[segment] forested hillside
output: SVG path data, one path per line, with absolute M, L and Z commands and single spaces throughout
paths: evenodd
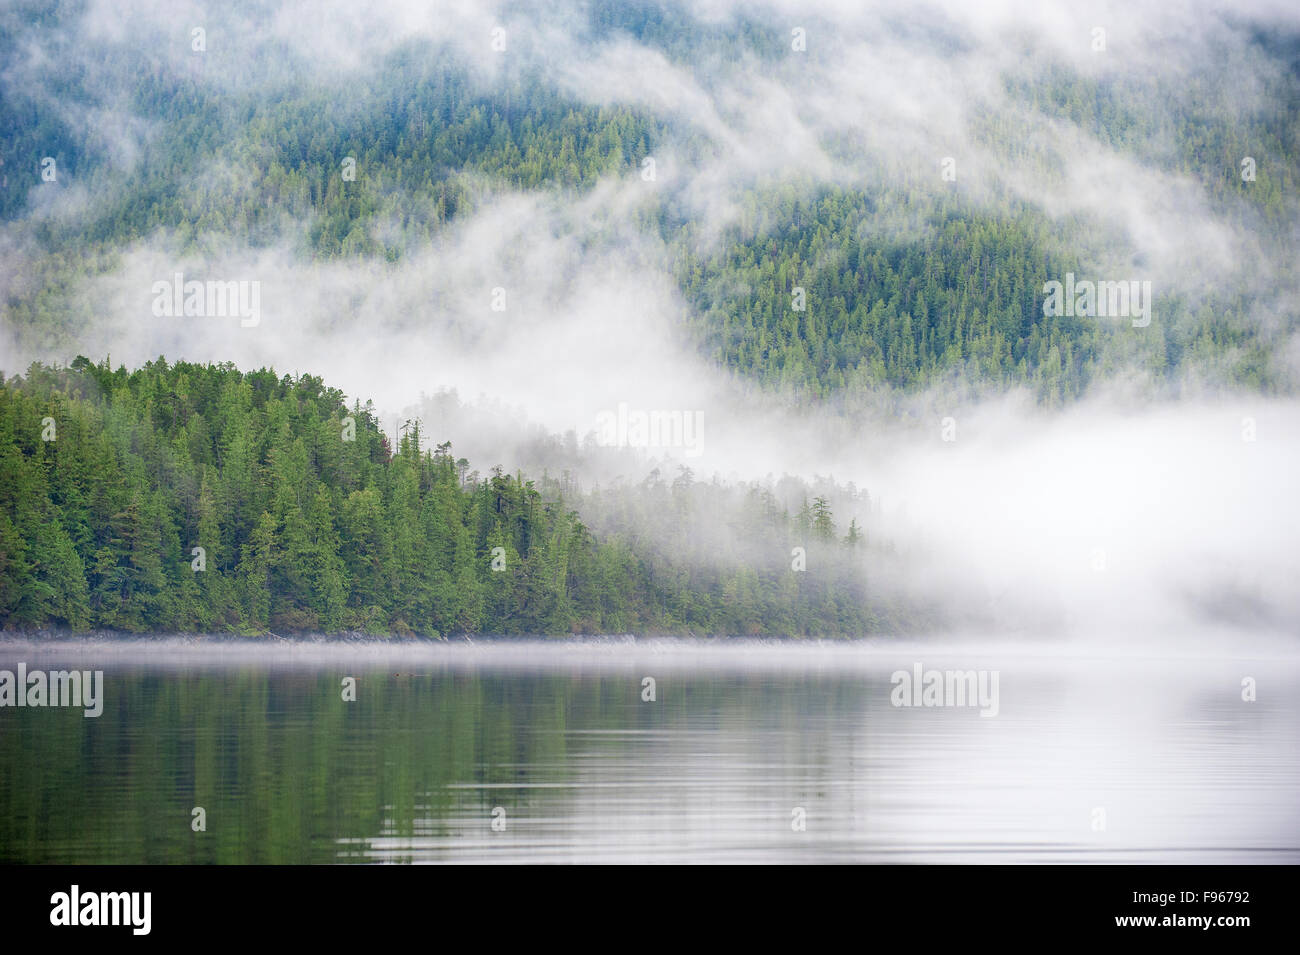
M 36 366 L 0 387 L 0 626 L 195 632 L 537 633 L 854 634 L 903 629 L 933 617 L 878 593 L 867 570 L 887 565 L 888 549 L 869 541 L 855 522 L 839 528 L 825 498 L 813 498 L 792 515 L 778 506 L 771 490 L 696 484 L 684 469 L 671 484 L 653 476 L 640 487 L 585 491 L 565 476 L 535 480 L 494 471 L 482 476 L 411 424 L 394 451 L 367 406 L 352 405 L 318 379 L 159 360 L 133 372 L 79 359 L 70 370 Z M 735 535 L 705 532 L 709 517 L 736 505 Z M 598 539 L 577 514 L 588 506 L 611 531 Z
M 905 157 L 862 152 L 865 129 L 814 130 L 817 156 L 847 169 L 828 184 L 793 170 L 739 178 L 715 199 L 743 210 L 718 233 L 701 216 L 690 173 L 724 151 L 727 137 L 701 118 L 656 108 L 655 80 L 629 95 L 585 96 L 528 57 L 501 56 L 489 76 L 450 45 L 416 41 L 398 43 L 370 73 L 302 82 L 310 65 L 288 50 L 265 84 L 213 83 L 209 74 L 234 55 L 218 46 L 185 62 L 125 39 L 97 46 L 94 63 L 52 73 L 37 93 L 18 84 L 0 86 L 4 188 L 0 208 L 22 276 L 4 287 L 4 323 L 22 346 L 75 355 L 78 329 L 96 320 L 95 305 L 79 292 L 87 281 L 116 269 L 131 244 L 159 240 L 176 254 L 285 245 L 302 261 L 366 260 L 392 267 L 503 192 L 585 195 L 601 182 L 636 181 L 645 159 L 672 157 L 685 175 L 659 178 L 629 210 L 648 240 L 662 243 L 684 301 L 679 324 L 700 352 L 728 371 L 805 399 L 915 391 L 940 384 L 974 396 L 1026 385 L 1049 407 L 1075 400 L 1108 377 L 1137 372 L 1174 390 L 1191 378 L 1272 394 L 1293 389 L 1293 375 L 1277 347 L 1300 323 L 1288 297 L 1267 295 L 1284 265 L 1274 257 L 1294 243 L 1300 101 L 1294 44 L 1259 34 L 1242 62 L 1261 63 L 1261 109 L 1240 110 L 1220 71 L 1178 78 L 1086 73 L 1066 63 L 1037 63 L 999 78 L 1005 109 L 973 112 L 952 135 L 1010 164 L 1008 176 L 1041 175 L 1040 191 L 1068 193 L 1069 146 L 1044 142 L 1042 122 L 1055 124 L 1188 185 L 1223 223 L 1251 237 L 1260 257 L 1238 253 L 1239 274 L 1194 292 L 1167 281 L 1156 287 L 1158 322 L 1140 334 L 1111 323 L 1044 316 L 1042 284 L 1124 246 L 1129 237 L 1085 216 L 1064 215 L 1002 178 L 940 182 L 938 164 L 918 170 Z M 564 26 L 577 44 L 634 43 L 683 68 L 698 68 L 703 91 L 733 63 L 752 63 L 792 84 L 800 74 L 783 29 L 757 15 L 711 20 L 681 4 L 588 4 Z M 0 22 L 0 55 L 20 60 L 33 34 L 74 24 L 84 6 L 73 2 L 37 15 L 20 5 Z M 71 117 L 120 114 L 130 120 L 80 129 Z M 42 183 L 41 162 L 55 160 L 59 181 Z M 938 28 L 931 42 L 962 46 Z M 795 286 L 807 292 L 803 307 L 791 307 Z M 834 61 L 823 45 L 813 62 Z M 1244 178 L 1245 157 L 1259 168 Z
M 967 372 L 978 380 L 1002 386 L 1031 381 L 1042 384 L 1045 397 L 1067 399 L 1081 392 L 1097 350 L 1098 325 L 1075 318 L 1043 318 L 1040 289 L 1048 277 L 1065 271 L 1026 222 L 997 222 L 950 212 L 925 236 L 911 241 L 885 240 L 861 233 L 859 225 L 873 214 L 873 202 L 865 194 L 836 191 L 814 196 L 789 190 L 755 204 L 755 216 L 768 219 L 751 240 L 734 242 L 722 255 L 701 261 L 687 254 L 680 261 L 683 286 L 701 308 L 697 329 L 720 363 L 737 370 L 757 372 L 768 384 L 810 389 L 823 398 L 847 387 L 914 386 L 929 383 L 946 372 Z M 797 288 L 805 299 L 801 309 L 791 306 Z

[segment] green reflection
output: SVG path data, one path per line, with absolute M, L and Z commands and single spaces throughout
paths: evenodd
M 105 671 L 105 709 L 99 719 L 85 719 L 79 709 L 6 710 L 0 714 L 0 861 L 53 863 L 314 863 L 371 859 L 369 840 L 381 835 L 398 839 L 492 838 L 491 808 L 505 806 L 514 831 L 531 816 L 564 815 L 579 771 L 599 773 L 604 760 L 621 759 L 621 774 L 643 756 L 672 770 L 671 741 L 677 730 L 789 728 L 862 706 L 863 686 L 788 675 L 777 685 L 761 675 L 659 678 L 657 701 L 642 702 L 640 674 L 513 673 L 460 670 L 318 672 L 254 669 L 137 669 Z M 827 760 L 830 741 L 796 734 L 777 745 L 752 740 L 753 757 L 806 763 Z M 357 678 L 357 700 L 344 703 L 340 683 L 349 674 Z M 206 832 L 190 830 L 195 806 L 206 809 Z M 585 760 L 571 754 L 575 732 L 609 734 L 581 737 Z

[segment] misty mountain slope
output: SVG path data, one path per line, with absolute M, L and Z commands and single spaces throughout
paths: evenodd
M 1233 53 L 1224 51 L 1215 71 L 1188 71 L 1175 79 L 1157 74 L 1099 78 L 1053 63 L 1036 75 L 1005 78 L 1007 94 L 1038 116 L 1077 127 L 1093 138 L 1174 175 L 1189 175 L 1206 191 L 1218 214 L 1278 238 L 1294 228 L 1295 197 L 1300 172 L 1300 64 L 1296 60 L 1300 36 L 1293 36 L 1290 47 L 1272 35 L 1255 36 L 1235 66 L 1258 73 L 1234 83 Z M 1242 163 L 1248 157 L 1255 161 L 1255 179 L 1242 178 Z M 1248 84 L 1258 84 L 1254 103 L 1243 103 L 1242 88 Z
M 748 240 L 739 238 L 743 225 L 721 255 L 698 259 L 686 251 L 679 263 L 685 292 L 699 307 L 693 323 L 714 357 L 725 366 L 758 375 L 767 384 L 810 389 L 824 397 L 841 389 L 910 388 L 932 384 L 946 373 L 961 373 L 996 390 L 1014 384 L 1035 384 L 1047 400 L 1075 397 L 1084 389 L 1102 333 L 1096 324 L 1073 318 L 1043 318 L 1040 289 L 1048 277 L 1066 271 L 1045 247 L 1042 223 L 994 221 L 956 211 L 937 212 L 925 238 L 901 240 L 879 234 L 876 205 L 866 194 L 831 191 L 808 197 L 796 192 L 758 200 L 781 210 L 769 228 L 758 227 Z
M 843 391 L 920 390 L 958 381 L 957 393 L 965 400 L 1019 386 L 1031 387 L 1042 404 L 1055 408 L 1084 394 L 1092 382 L 1124 367 L 1146 374 L 1157 391 L 1175 392 L 1191 377 L 1217 377 L 1225 386 L 1265 392 L 1288 392 L 1295 383 L 1288 370 L 1271 361 L 1273 346 L 1296 328 L 1294 315 L 1275 331 L 1252 330 L 1246 320 L 1256 297 L 1246 288 L 1218 290 L 1201 299 L 1171 291 L 1152 296 L 1151 311 L 1163 320 L 1154 332 L 1122 320 L 1099 321 L 1085 316 L 1044 315 L 1042 288 L 1060 274 L 1087 277 L 1078 253 L 1043 216 L 1031 210 L 995 219 L 972 211 L 958 200 L 936 203 L 921 238 L 901 238 L 871 196 L 855 192 L 786 190 L 764 196 L 784 214 L 765 227 L 731 230 L 723 251 L 696 256 L 685 241 L 676 262 L 683 290 L 695 307 L 688 322 L 716 362 L 780 390 L 826 398 Z
M 64 175 L 104 198 L 82 216 L 34 222 L 35 239 L 58 248 L 90 242 L 125 245 L 160 229 L 174 233 L 182 249 L 201 247 L 218 235 L 256 246 L 296 233 L 289 223 L 309 222 L 301 252 L 309 256 L 359 255 L 397 258 L 406 243 L 426 241 L 442 224 L 472 207 L 474 194 L 492 184 L 502 188 L 587 187 L 604 173 L 632 167 L 634 158 L 647 154 L 656 130 L 631 111 L 589 107 L 526 78 L 509 81 L 500 94 L 480 90 L 464 70 L 440 64 L 441 50 L 425 48 L 395 53 L 385 62 L 382 82 L 368 88 L 350 84 L 331 89 L 288 90 L 269 100 L 261 94 L 219 94 L 188 77 L 159 70 L 133 76 L 129 97 L 152 133 L 129 176 L 82 147 L 49 151 Z M 17 121 L 18 104 L 6 103 L 9 121 Z
M 117 23 L 96 3 L 69 3 L 38 15 L 18 4 L 0 22 L 6 81 L 0 103 L 5 167 L 16 188 L 5 190 L 4 330 L 20 356 L 69 360 L 86 328 L 140 319 L 104 302 L 102 286 L 129 274 L 137 250 L 216 274 L 253 271 L 269 251 L 315 273 L 337 260 L 343 282 L 359 266 L 400 285 L 402 261 L 421 261 L 457 225 L 520 193 L 574 202 L 598 189 L 626 223 L 615 230 L 591 229 L 564 268 L 569 284 L 582 283 L 584 256 L 633 253 L 675 283 L 683 299 L 664 313 L 715 366 L 784 394 L 867 396 L 937 387 L 965 398 L 1027 386 L 1049 407 L 1079 398 L 1099 381 L 1141 375 L 1155 394 L 1215 388 L 1291 392 L 1297 293 L 1285 253 L 1296 241 L 1297 96 L 1294 32 L 1211 10 L 1192 42 L 1141 6 L 1112 38 L 1114 56 L 1089 50 L 1086 30 L 1069 52 L 1031 16 L 971 22 L 961 7 L 939 3 L 924 17 L 902 5 L 808 16 L 781 3 L 520 5 L 507 10 L 452 4 L 434 24 L 398 5 L 355 14 L 356 51 L 293 32 L 272 3 L 239 5 L 205 33 L 201 51 L 180 19 L 161 22 L 127 5 Z M 1104 319 L 1043 315 L 1043 284 L 1069 271 L 1098 279 L 1152 281 L 1155 322 L 1138 330 Z M 424 299 L 403 320 L 436 336 L 470 320 L 459 297 Z M 1122 55 L 1139 34 L 1165 55 L 1154 72 L 1133 69 Z M 329 318 L 280 314 L 279 321 L 325 326 Z M 183 338 L 131 357 L 140 360 L 185 346 Z M 483 273 L 480 299 L 507 279 Z M 56 181 L 39 178 L 43 158 L 55 160 Z M 805 288 L 803 311 L 790 306 L 793 286 Z M 1248 155 L 1258 168 L 1249 182 L 1238 167 Z

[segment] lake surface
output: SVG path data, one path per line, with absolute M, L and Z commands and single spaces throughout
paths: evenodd
M 174 640 L 151 642 L 0 642 L 0 668 L 103 670 L 103 715 L 87 719 L 80 708 L 0 708 L 0 861 L 45 863 L 616 862 L 1300 862 L 1300 659 L 1289 651 L 1086 652 L 1074 647 L 703 643 L 614 640 L 595 643 L 485 642 L 362 644 Z M 898 672 L 915 673 L 934 669 L 997 675 L 997 705 L 898 706 Z M 1255 701 L 1242 700 L 1244 678 L 1257 680 Z M 195 807 L 204 809 L 207 831 L 192 831 Z M 355 702 L 342 699 L 347 677 L 355 679 Z

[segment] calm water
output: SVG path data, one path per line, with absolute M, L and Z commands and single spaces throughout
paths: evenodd
M 14 862 L 457 862 L 480 861 L 1300 862 L 1300 658 L 1269 653 L 1146 655 L 1130 650 L 1095 657 L 1060 647 L 1047 651 L 816 644 L 736 645 L 665 643 L 341 645 L 171 642 L 0 644 L 0 669 L 102 669 L 105 701 L 101 717 L 87 720 L 80 709 L 0 708 L 0 860 Z M 998 671 L 998 715 L 984 718 L 977 706 L 895 707 L 891 673 L 922 668 Z M 1242 678 L 1258 680 L 1257 700 L 1242 701 Z M 206 832 L 191 831 L 193 807 L 206 810 Z M 356 702 L 344 702 L 341 682 L 355 677 Z M 643 701 L 645 677 L 655 678 L 655 701 Z

